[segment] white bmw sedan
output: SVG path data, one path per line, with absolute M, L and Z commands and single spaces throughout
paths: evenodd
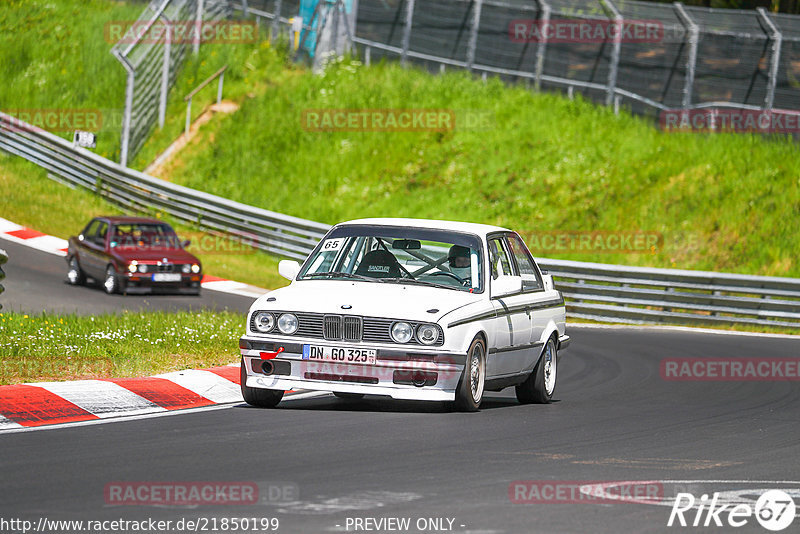
M 329 390 L 339 397 L 358 398 L 369 393 L 403 399 L 453 402 L 458 410 L 477 411 L 486 391 L 497 391 L 513 386 L 521 403 L 548 403 L 555 390 L 559 354 L 570 343 L 565 331 L 565 307 L 561 293 L 554 289 L 551 275 L 543 274 L 518 233 L 499 227 L 469 223 L 408 219 L 365 219 L 338 224 L 329 231 L 302 265 L 289 259 L 279 263 L 279 273 L 291 281 L 289 286 L 271 292 L 256 300 L 249 311 L 246 335 L 240 339 L 242 393 L 247 404 L 263 407 L 276 407 L 286 390 Z

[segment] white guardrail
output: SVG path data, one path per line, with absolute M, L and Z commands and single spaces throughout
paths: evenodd
M 557 287 L 565 296 L 570 317 L 629 323 L 746 324 L 800 328 L 800 279 L 682 270 L 635 267 L 538 258 L 541 267 L 554 275 Z M 51 178 L 85 188 L 126 209 L 139 212 L 162 212 L 198 227 L 246 240 L 258 248 L 277 255 L 303 260 L 331 226 L 280 214 L 174 184 L 125 167 L 72 144 L 63 139 L 0 112 L 0 149 L 24 158 L 48 170 Z

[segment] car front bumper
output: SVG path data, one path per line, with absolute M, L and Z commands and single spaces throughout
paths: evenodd
M 412 347 L 357 346 L 351 343 L 314 340 L 292 339 L 288 344 L 286 339 L 246 336 L 240 339 L 240 349 L 247 375 L 247 387 L 281 390 L 300 389 L 389 396 L 396 399 L 438 401 L 454 401 L 457 386 L 463 371 L 466 355 L 450 353 L 430 348 Z M 303 360 L 303 344 L 323 345 L 344 348 L 376 348 L 377 354 L 375 365 Z M 264 370 L 264 362 L 268 362 L 267 371 Z M 262 360 L 262 352 L 268 358 Z
M 125 285 L 125 291 L 132 294 L 139 293 L 151 293 L 155 292 L 189 294 L 196 294 L 200 292 L 202 276 L 201 274 L 181 274 L 181 279 L 177 281 L 162 282 L 160 281 L 153 281 L 150 274 L 128 273 L 124 273 Z

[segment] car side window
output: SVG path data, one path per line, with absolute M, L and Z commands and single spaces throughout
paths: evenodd
M 500 238 L 489 239 L 488 245 L 490 265 L 493 280 L 496 279 L 500 276 L 508 276 L 512 274 L 511 265 L 507 252 Z
M 108 225 L 105 221 L 101 221 L 97 228 L 96 232 L 92 239 L 98 245 L 103 246 L 105 242 L 105 238 L 108 230 Z
M 90 222 L 82 232 L 84 239 L 92 240 L 95 234 L 100 223 L 99 219 L 95 219 Z
M 509 247 L 514 257 L 519 273 L 523 280 L 523 291 L 535 291 L 543 288 L 543 284 L 541 280 L 532 258 L 526 246 L 519 236 L 515 234 L 507 235 Z

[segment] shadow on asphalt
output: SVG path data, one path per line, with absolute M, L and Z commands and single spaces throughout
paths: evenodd
M 330 396 L 316 398 L 300 399 L 295 401 L 287 402 L 292 397 L 287 397 L 274 409 L 264 409 L 245 404 L 235 405 L 235 409 L 264 410 L 324 411 L 331 412 L 372 412 L 395 413 L 459 413 L 448 406 L 449 403 L 441 402 L 397 400 L 375 396 L 368 396 L 362 399 L 342 399 Z M 504 408 L 509 408 L 522 405 L 513 397 L 486 397 L 481 404 L 480 412 Z M 553 403 L 561 402 L 554 398 Z

